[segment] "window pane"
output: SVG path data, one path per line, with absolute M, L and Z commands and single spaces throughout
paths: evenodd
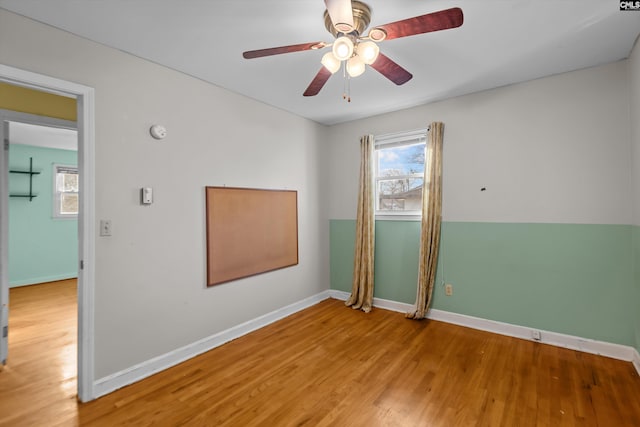
M 378 210 L 383 211 L 420 211 L 422 206 L 422 196 L 423 178 L 406 178 L 404 179 L 385 179 L 378 181 L 378 186 L 377 190 L 378 198 Z
M 376 150 L 378 163 L 378 177 L 385 177 L 403 175 L 420 174 L 421 176 L 424 172 L 424 159 L 425 143 L 405 146 L 399 146 L 387 148 L 380 148 Z
M 69 215 L 74 214 L 78 214 L 78 202 L 79 198 L 77 193 L 60 193 L 60 214 Z
M 78 174 L 70 173 L 59 173 L 61 183 L 60 187 L 60 191 L 67 192 L 78 192 Z
M 69 218 L 77 216 L 79 204 L 79 176 L 77 166 L 71 166 L 55 164 L 53 170 L 53 178 L 55 182 L 55 187 L 53 197 L 53 217 L 56 218 L 64 217 Z

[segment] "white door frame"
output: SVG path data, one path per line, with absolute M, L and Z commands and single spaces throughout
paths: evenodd
M 78 398 L 84 402 L 94 399 L 94 315 L 95 259 L 95 159 L 94 88 L 0 64 L 0 81 L 42 91 L 77 98 L 78 161 L 80 202 L 78 219 L 79 257 L 78 280 L 78 365 L 77 376 Z M 0 181 L 0 288 L 8 290 L 8 277 L 7 270 L 8 252 L 7 248 L 8 236 L 8 210 L 6 200 L 8 200 L 8 184 L 5 176 L 9 173 L 1 173 Z M 0 166 L 4 169 L 8 164 L 6 150 L 2 149 Z M 0 303 L 5 304 L 7 299 L 0 294 Z M 1 307 L 3 317 L 7 312 L 6 307 Z

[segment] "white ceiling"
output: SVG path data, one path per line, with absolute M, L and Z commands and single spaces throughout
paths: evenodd
M 11 144 L 22 144 L 42 147 L 77 151 L 77 130 L 59 128 L 15 122 L 9 122 L 9 140 Z
M 374 9 L 370 27 L 452 7 L 462 7 L 465 22 L 460 28 L 381 42 L 381 51 L 412 73 L 415 77 L 403 86 L 397 86 L 369 67 L 363 76 L 351 80 L 351 104 L 342 100 L 343 83 L 341 75 L 334 75 L 316 97 L 302 97 L 303 92 L 320 68 L 320 59 L 325 51 L 306 51 L 249 60 L 242 59 L 242 51 L 300 43 L 333 40 L 323 25 L 324 2 L 320 0 L 91 0 L 0 0 L 1 7 L 166 66 L 282 109 L 324 124 L 334 124 L 518 82 L 620 60 L 628 56 L 640 31 L 640 12 L 619 10 L 619 0 L 430 0 L 364 0 Z

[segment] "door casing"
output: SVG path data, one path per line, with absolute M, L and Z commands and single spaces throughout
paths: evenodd
M 79 257 L 78 276 L 78 364 L 77 377 L 78 399 L 84 402 L 94 399 L 94 321 L 95 255 L 95 112 L 94 88 L 17 68 L 0 64 L 0 81 L 15 85 L 74 98 L 77 102 L 78 160 L 80 202 L 78 220 Z M 7 247 L 8 239 L 8 209 L 6 201 L 8 197 L 8 150 L 1 149 L 0 164 L 3 170 L 0 177 L 0 324 L 6 327 L 8 320 L 8 273 L 7 269 L 8 253 Z M 6 339 L 0 338 L 0 353 L 6 354 Z M 2 134 L 4 140 L 4 130 Z

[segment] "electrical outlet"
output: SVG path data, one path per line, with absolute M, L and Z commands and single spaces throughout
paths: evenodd
M 541 339 L 541 332 L 538 330 L 532 330 L 531 332 L 531 336 L 533 340 L 540 341 Z
M 453 285 L 451 284 L 445 284 L 445 295 L 448 296 L 452 296 L 453 294 Z
M 112 234 L 112 225 L 111 220 L 100 220 L 100 236 L 111 236 Z

